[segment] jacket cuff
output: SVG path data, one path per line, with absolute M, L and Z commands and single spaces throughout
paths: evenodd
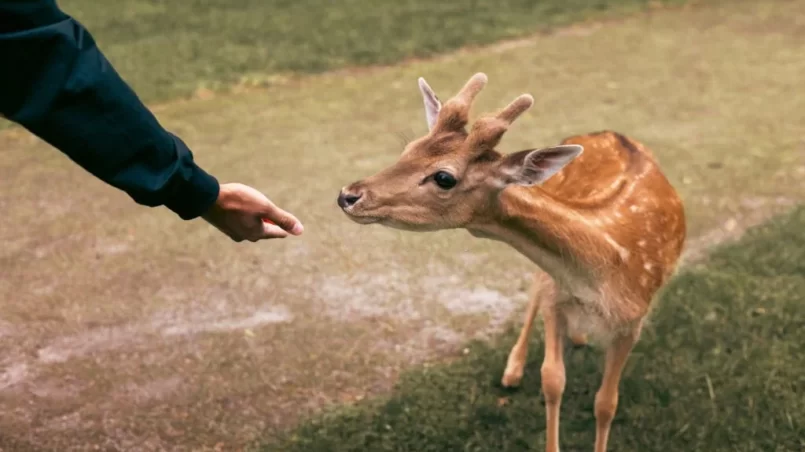
M 177 176 L 179 176 L 169 191 L 164 203 L 166 207 L 185 220 L 192 220 L 204 214 L 211 208 L 218 198 L 220 187 L 218 180 L 198 166 L 193 160 L 192 152 L 187 147 L 181 139 L 169 133 L 175 144 L 176 150 L 183 167 Z

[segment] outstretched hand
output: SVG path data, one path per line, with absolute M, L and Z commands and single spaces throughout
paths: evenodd
M 238 243 L 246 239 L 253 242 L 264 239 L 284 238 L 290 235 L 301 235 L 303 231 L 303 225 L 296 217 L 273 204 L 268 198 L 254 188 L 238 183 L 221 184 L 218 198 L 212 208 L 201 217 Z

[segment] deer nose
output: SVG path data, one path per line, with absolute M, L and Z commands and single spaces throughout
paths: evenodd
M 342 190 L 338 197 L 338 205 L 343 209 L 352 206 L 360 200 L 362 196 L 362 193 L 358 193 L 356 194 L 352 193 L 348 193 Z

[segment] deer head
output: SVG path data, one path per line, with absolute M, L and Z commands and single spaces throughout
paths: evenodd
M 376 223 L 400 229 L 422 231 L 470 227 L 485 220 L 495 205 L 499 193 L 510 185 L 528 186 L 541 184 L 583 152 L 580 145 L 563 145 L 540 149 L 530 149 L 504 155 L 495 150 L 505 132 L 518 117 L 533 105 L 534 98 L 527 94 L 521 95 L 497 113 L 481 117 L 467 130 L 472 102 L 487 83 L 486 74 L 476 73 L 457 94 L 443 104 L 423 78 L 419 78 L 419 87 L 423 97 L 428 133 L 407 145 L 396 163 L 372 176 L 344 187 L 338 196 L 338 204 L 349 218 L 360 224 Z

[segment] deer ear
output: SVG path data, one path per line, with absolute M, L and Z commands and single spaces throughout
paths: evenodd
M 428 129 L 432 130 L 436 122 L 441 107 L 441 103 L 434 92 L 427 83 L 424 78 L 420 77 L 418 80 L 418 84 L 423 98 Z
M 501 171 L 504 175 L 505 184 L 534 185 L 543 183 L 562 169 L 583 152 L 583 147 L 575 144 L 562 145 L 536 150 L 526 150 L 506 155 L 501 162 Z

